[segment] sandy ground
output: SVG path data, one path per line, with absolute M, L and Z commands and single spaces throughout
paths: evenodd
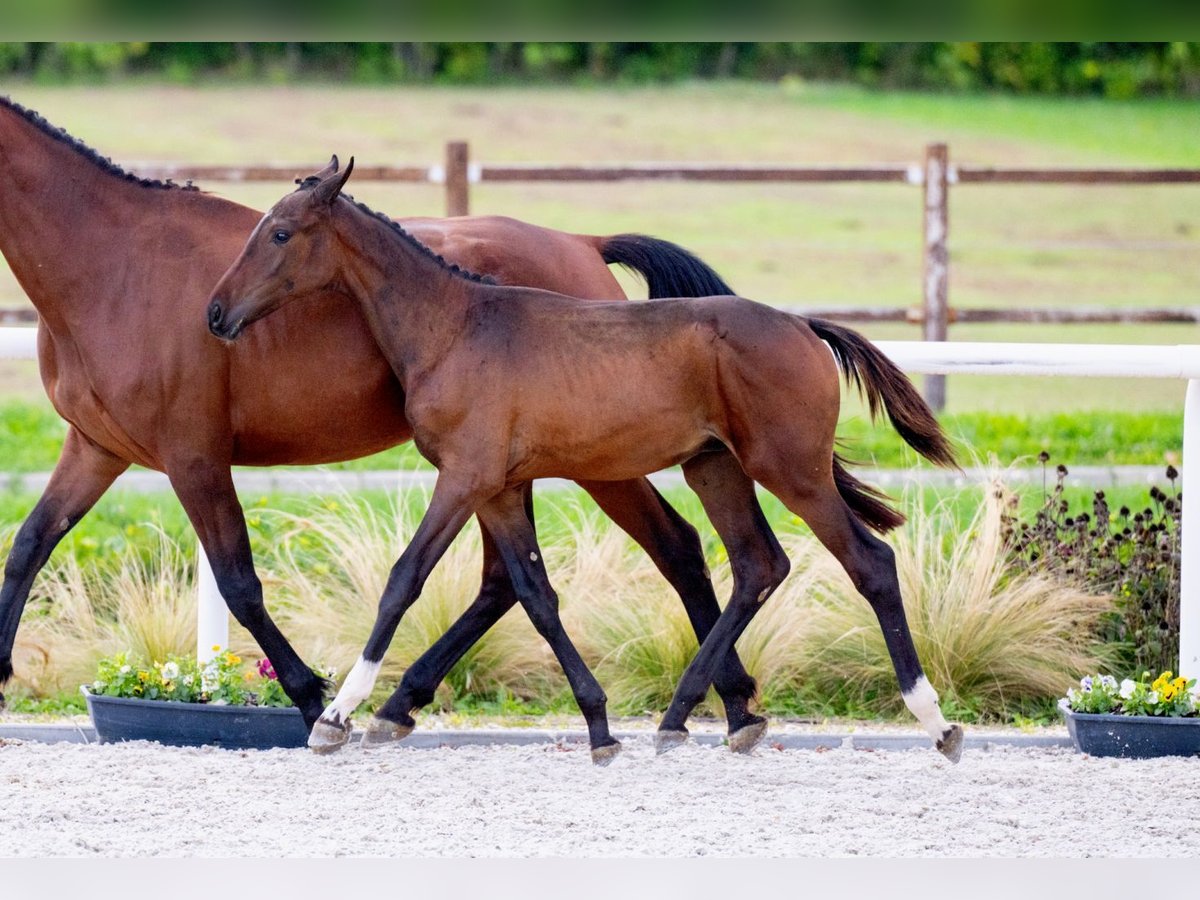
M 500 746 L 434 750 L 353 748 L 322 758 L 303 750 L 254 752 L 164 748 L 154 744 L 86 745 L 4 742 L 0 749 L 0 855 L 405 856 L 748 856 L 981 856 L 1193 856 L 1200 853 L 1200 760 L 1117 761 L 1088 758 L 1068 750 L 1008 748 L 969 752 L 953 767 L 932 751 L 779 751 L 764 747 L 748 758 L 691 744 L 659 758 L 646 738 L 628 740 L 625 753 L 608 769 L 595 768 L 582 745 Z

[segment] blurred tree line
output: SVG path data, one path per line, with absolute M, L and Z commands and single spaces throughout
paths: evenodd
M 1144 43 L 571 43 L 563 42 L 457 43 L 44 43 L 0 42 L 0 75 L 17 75 L 45 82 L 99 81 L 126 76 L 145 76 L 188 84 L 211 76 L 281 83 L 297 80 L 331 80 L 364 83 L 439 83 L 462 84 L 586 82 L 657 83 L 689 79 L 777 80 L 786 77 L 857 83 L 873 87 L 960 91 L 995 90 L 1026 94 L 1100 95 L 1115 98 L 1155 95 L 1200 97 L 1200 42 Z

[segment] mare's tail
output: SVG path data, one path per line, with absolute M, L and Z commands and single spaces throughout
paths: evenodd
M 605 262 L 609 264 L 617 263 L 640 275 L 647 281 L 649 298 L 697 297 L 735 294 L 734 290 L 709 266 L 695 255 L 671 242 L 639 234 L 621 234 L 601 239 L 600 251 Z
M 952 447 L 932 412 L 911 382 L 895 364 L 868 340 L 853 330 L 819 319 L 807 318 L 807 323 L 814 333 L 828 344 L 845 378 L 866 398 L 872 420 L 883 408 L 901 438 L 922 456 L 941 467 L 958 468 Z M 846 470 L 844 461 L 834 455 L 834 477 L 839 492 L 855 514 L 868 526 L 880 532 L 885 532 L 903 523 L 905 517 L 885 502 L 885 494 L 857 480 Z

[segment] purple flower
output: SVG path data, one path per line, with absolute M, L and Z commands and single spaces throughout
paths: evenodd
M 257 670 L 260 676 L 269 680 L 277 680 L 277 675 L 269 659 L 264 658 L 259 661 L 257 665 Z

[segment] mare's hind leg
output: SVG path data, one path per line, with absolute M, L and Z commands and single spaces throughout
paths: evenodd
M 68 432 L 60 458 L 43 494 L 16 534 L 4 568 L 3 586 L 0 590 L 0 688 L 13 675 L 12 653 L 21 616 L 36 575 L 45 564 L 55 546 L 95 503 L 129 464 L 94 445 L 73 427 Z M 0 709 L 5 704 L 0 693 Z
M 606 695 L 564 630 L 558 611 L 558 598 L 549 581 L 533 526 L 526 513 L 520 488 L 514 487 L 502 492 L 478 510 L 477 516 L 492 534 L 498 551 L 507 568 L 518 598 L 534 626 L 550 646 L 561 665 L 587 724 L 593 760 L 597 765 L 608 765 L 622 747 L 610 734 L 606 712 Z
M 892 549 L 868 530 L 853 514 L 839 493 L 830 473 L 820 479 L 805 482 L 791 473 L 755 472 L 756 479 L 806 522 L 821 542 L 841 563 L 857 589 L 868 601 L 877 616 L 905 703 L 934 741 L 937 749 L 953 762 L 957 762 L 962 752 L 962 728 L 947 722 L 940 711 L 937 694 L 924 675 L 906 618 Z
M 699 643 L 703 644 L 721 613 L 697 532 L 657 491 L 647 479 L 620 482 L 579 482 L 604 512 L 642 547 L 679 596 Z M 767 720 L 749 711 L 749 705 L 756 693 L 756 683 L 746 670 L 733 647 L 721 660 L 713 678 L 714 686 L 723 704 L 727 721 L 730 746 L 740 752 L 749 752 L 765 731 Z
M 688 483 L 698 495 L 711 522 L 725 545 L 734 575 L 734 586 L 731 598 L 681 679 L 671 703 L 656 735 L 656 745 L 661 753 L 687 739 L 686 721 L 692 710 L 703 698 L 718 668 L 762 604 L 787 576 L 789 565 L 787 558 L 767 523 L 756 498 L 754 484 L 730 453 L 715 453 L 698 456 L 683 464 L 683 470 Z M 730 736 L 731 749 L 745 750 L 757 743 L 765 729 L 765 722 Z
M 264 605 L 262 586 L 255 570 L 243 512 L 237 497 L 229 467 L 205 460 L 170 468 L 168 473 L 171 483 L 195 530 L 210 562 L 220 594 L 237 621 L 247 629 L 271 663 L 284 690 L 303 716 L 307 726 L 311 729 L 321 713 L 326 682 L 306 665 L 272 620 Z

